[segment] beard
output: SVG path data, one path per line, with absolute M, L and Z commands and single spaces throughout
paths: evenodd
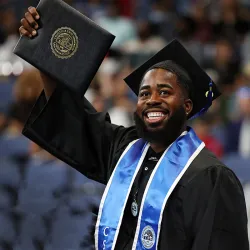
M 170 144 L 178 138 L 178 137 L 181 133 L 186 121 L 186 117 L 185 110 L 183 106 L 180 106 L 166 121 L 162 121 L 165 123 L 159 129 L 152 127 L 147 126 L 146 124 L 139 115 L 135 112 L 134 113 L 134 119 L 138 136 L 151 143 L 159 143 L 166 146 Z

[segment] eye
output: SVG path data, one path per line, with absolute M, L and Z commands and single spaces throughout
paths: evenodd
M 147 97 L 151 94 L 150 93 L 149 91 L 144 91 L 140 92 L 139 96 L 142 97 Z
M 169 95 L 171 93 L 167 90 L 161 90 L 160 93 L 160 95 Z

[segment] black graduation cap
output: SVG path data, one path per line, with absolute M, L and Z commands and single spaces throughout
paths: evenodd
M 193 118 L 205 112 L 211 105 L 213 100 L 220 96 L 221 94 L 216 85 L 202 68 L 198 64 L 182 45 L 179 41 L 175 39 L 151 58 L 125 78 L 124 80 L 134 92 L 137 96 L 138 95 L 141 82 L 144 75 L 152 66 L 160 62 L 169 60 L 182 67 L 188 74 L 191 79 L 192 83 L 192 87 L 194 91 L 193 102 L 193 109 L 188 118 Z

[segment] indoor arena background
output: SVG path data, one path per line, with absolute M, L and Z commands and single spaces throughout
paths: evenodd
M 113 123 L 128 126 L 133 125 L 133 113 L 137 99 L 124 83 L 123 78 L 139 65 L 163 47 L 174 38 L 179 39 L 219 86 L 223 93 L 222 97 L 215 101 L 209 112 L 204 117 L 194 120 L 192 124 L 198 135 L 215 154 L 236 173 L 243 185 L 249 214 L 250 214 L 250 0 L 217 0 L 213 1 L 191 0 L 115 0 L 68 0 L 67 2 L 117 36 L 110 51 L 101 66 L 86 95 L 98 111 L 108 111 Z M 0 250 L 66 250 L 91 249 L 89 238 L 85 237 L 86 232 L 94 229 L 92 222 L 95 218 L 103 188 L 103 186 L 90 180 L 44 151 L 21 134 L 22 128 L 36 99 L 42 88 L 38 73 L 32 66 L 13 55 L 12 50 L 19 37 L 18 30 L 20 20 L 28 7 L 37 5 L 38 0 L 0 0 Z

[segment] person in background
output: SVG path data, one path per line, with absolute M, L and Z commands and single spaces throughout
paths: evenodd
M 212 24 L 208 17 L 208 13 L 207 8 L 201 5 L 198 4 L 193 7 L 192 15 L 194 22 L 195 20 L 196 26 L 195 24 L 196 28 L 195 31 L 194 38 L 204 44 L 205 44 L 211 41 L 212 37 L 212 33 L 213 29 Z
M 238 152 L 242 157 L 250 158 L 250 86 L 240 87 L 239 89 L 236 93 L 236 101 L 238 109 L 237 111 L 236 111 L 238 115 L 233 121 L 228 124 L 227 129 L 227 141 L 225 150 L 228 153 Z
M 214 35 L 217 36 L 221 36 L 225 37 L 228 41 L 234 45 L 235 45 L 241 42 L 243 38 L 249 30 L 249 12 L 246 8 L 242 8 L 240 1 L 236 0 L 220 0 L 222 1 L 218 1 L 219 6 L 218 10 L 219 10 L 217 19 L 214 24 Z
M 218 85 L 219 85 L 224 88 L 225 86 L 229 85 L 233 85 L 236 76 L 239 72 L 240 67 L 240 63 L 239 59 L 235 56 L 236 52 L 233 46 L 227 39 L 223 38 L 218 38 L 215 43 L 214 51 L 215 56 L 209 59 L 204 61 L 203 66 L 203 68 L 208 69 L 212 69 L 216 71 L 218 75 L 218 81 L 217 79 Z
M 88 17 L 94 21 L 98 20 L 98 19 L 103 17 L 107 15 L 107 12 L 105 3 L 102 2 L 104 1 L 98 0 L 89 0 L 87 1 L 77 1 L 72 4 L 72 6 Z
M 42 83 L 39 71 L 33 68 L 29 70 L 25 70 L 17 79 L 12 90 L 13 101 L 9 106 L 7 114 L 7 126 L 4 130 L 2 136 L 12 136 L 10 137 L 16 136 L 20 136 L 24 125 L 32 108 L 36 101 L 42 89 Z
M 13 157 L 17 156 L 27 156 L 29 151 L 29 140 L 22 135 L 22 130 L 24 125 L 28 118 L 34 104 L 42 89 L 42 83 L 40 75 L 38 71 L 34 68 L 29 70 L 25 70 L 17 79 L 12 89 L 12 102 L 8 106 L 6 117 L 6 125 L 3 129 L 1 134 L 0 143 L 0 156 L 2 157 L 9 156 Z
M 29 102 L 34 103 L 38 97 L 42 89 L 42 84 L 40 74 L 38 70 L 34 68 L 30 69 L 25 69 L 22 73 L 17 79 L 14 85 L 13 90 L 13 97 L 14 101 L 21 102 Z
M 222 158 L 223 154 L 223 147 L 221 143 L 217 138 L 213 136 L 211 132 L 212 128 L 211 124 L 213 123 L 212 117 L 211 115 L 207 115 L 202 118 L 198 119 L 194 122 L 193 127 L 195 131 L 199 137 L 205 144 L 208 149 L 215 154 L 218 158 Z
M 137 37 L 136 29 L 135 29 L 133 20 L 130 18 L 121 16 L 120 13 L 119 2 L 114 0 L 110 0 L 107 4 L 107 15 L 101 17 L 96 20 L 97 23 L 102 27 L 116 36 L 116 38 L 113 43 L 111 47 L 111 48 L 116 49 L 120 48 L 124 43 L 128 41 Z
M 15 12 L 13 8 L 9 7 L 6 7 L 0 11 L 1 29 L 5 37 L 4 42 L 1 46 L 0 49 L 1 57 L 0 55 L 1 60 L 6 59 L 4 60 L 8 60 L 13 56 L 11 52 L 18 39 L 18 21 L 15 16 Z
M 187 49 L 194 57 L 196 61 L 200 64 L 203 62 L 204 58 L 204 49 L 200 41 L 196 39 L 195 40 L 196 23 L 192 17 L 193 16 L 187 15 L 185 16 L 179 16 L 179 17 L 176 23 L 176 28 L 174 34 L 182 43 Z
M 137 29 L 138 37 L 128 41 L 124 43 L 122 47 L 122 51 L 127 54 L 144 54 L 151 55 L 155 53 L 164 47 L 165 43 L 164 39 L 158 35 L 154 34 L 153 32 L 152 23 L 146 20 L 141 20 L 137 21 Z
M 166 41 L 170 41 L 173 37 L 176 26 L 177 17 L 177 13 L 175 13 L 175 9 L 174 2 L 176 1 L 168 0 L 157 0 L 159 1 L 154 1 L 150 7 L 151 7 L 147 16 L 144 16 L 144 18 L 148 18 L 149 22 L 151 23 L 153 28 L 154 34 L 159 36 Z

